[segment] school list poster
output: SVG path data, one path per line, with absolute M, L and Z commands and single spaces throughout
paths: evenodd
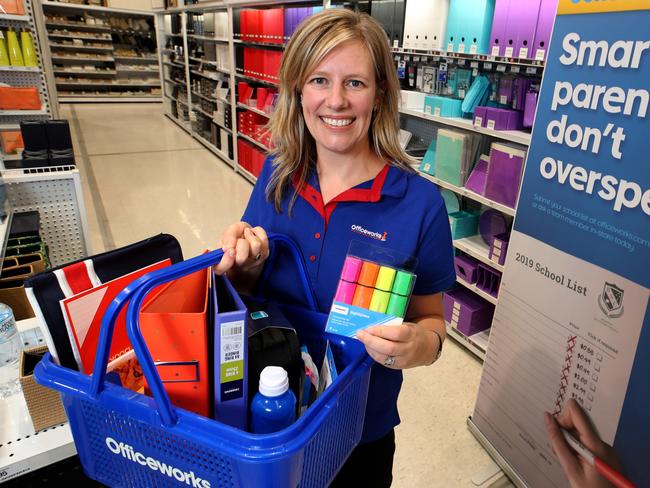
M 472 422 L 524 484 L 532 487 L 569 486 L 548 443 L 542 412 L 559 412 L 566 401 L 573 396 L 590 414 L 604 441 L 613 445 L 621 456 L 626 474 L 639 486 L 650 486 L 647 455 L 650 436 L 650 316 L 648 305 L 650 282 L 650 126 L 647 115 L 650 101 L 650 1 L 615 0 L 560 0 L 507 260 Z

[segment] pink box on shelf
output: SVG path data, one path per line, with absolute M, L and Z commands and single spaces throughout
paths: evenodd
M 510 237 L 510 233 L 503 233 L 495 236 L 492 241 L 489 252 L 489 259 L 494 262 L 500 265 L 504 265 L 505 263 L 506 255 Z
M 443 302 L 445 321 L 465 335 L 470 336 L 487 329 L 491 327 L 494 311 L 494 305 L 493 305 L 469 290 L 461 288 L 444 293 Z
M 455 268 L 457 276 L 467 282 L 472 284 L 476 282 L 477 278 L 477 273 L 479 261 L 472 257 L 464 255 L 455 256 L 454 261 Z
M 488 107 L 486 111 L 486 121 L 485 128 L 496 130 L 519 130 L 523 128 L 523 112 L 513 110 L 490 107 Z

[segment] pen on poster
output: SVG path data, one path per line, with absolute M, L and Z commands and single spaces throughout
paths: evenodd
M 584 459 L 617 488 L 635 488 L 634 484 L 620 473 L 594 454 L 568 432 L 562 428 L 562 432 L 568 444 Z

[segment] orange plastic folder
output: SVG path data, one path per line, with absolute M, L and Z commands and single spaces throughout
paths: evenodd
M 149 272 L 171 265 L 171 259 L 166 259 L 80 293 L 60 301 L 74 355 L 80 371 L 90 375 L 93 370 L 102 319 L 112 300 L 128 285 L 138 278 Z M 109 370 L 118 370 L 123 386 L 136 390 L 142 386 L 137 384 L 138 378 L 137 371 L 134 378 L 133 367 L 138 367 L 134 357 L 133 350 L 126 331 L 126 308 L 121 311 L 115 324 L 108 365 Z M 125 367 L 125 363 L 132 363 Z
M 141 330 L 167 393 L 173 405 L 207 417 L 210 417 L 210 388 L 211 382 L 208 346 L 208 302 L 209 274 L 207 268 L 174 281 L 164 286 L 154 298 L 142 308 L 140 315 Z M 145 381 L 145 393 L 150 394 L 147 386 Z

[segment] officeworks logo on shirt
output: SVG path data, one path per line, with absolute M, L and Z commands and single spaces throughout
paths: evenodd
M 381 232 L 377 232 L 368 230 L 363 227 L 359 225 L 352 225 L 351 228 L 352 231 L 358 234 L 378 240 L 383 242 L 387 241 L 388 235 L 387 231 Z
M 109 451 L 116 455 L 120 455 L 126 459 L 139 464 L 145 466 L 154 471 L 158 471 L 162 474 L 174 479 L 193 488 L 212 488 L 209 481 L 196 476 L 193 471 L 187 472 L 136 451 L 129 445 L 118 441 L 108 436 L 105 441 Z

